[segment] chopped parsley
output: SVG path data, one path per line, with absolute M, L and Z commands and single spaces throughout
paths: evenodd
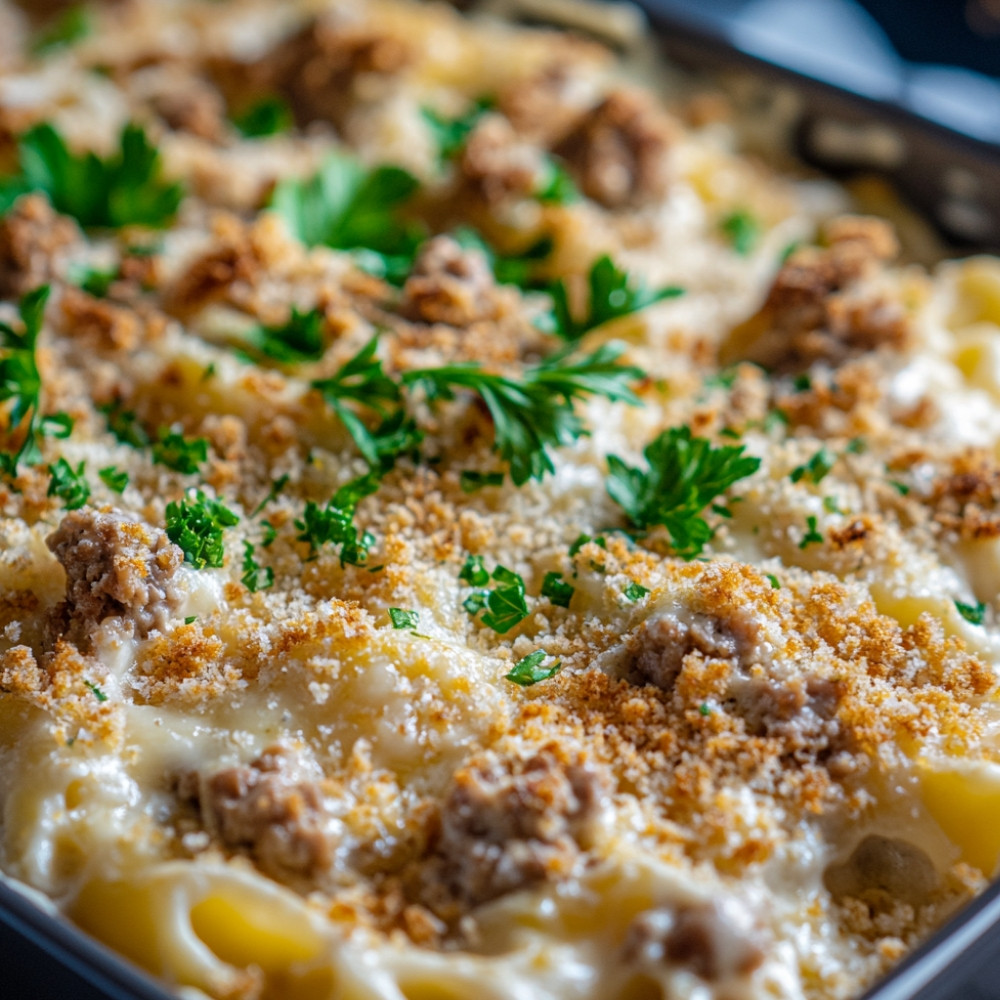
M 80 3 L 67 6 L 37 33 L 30 48 L 35 55 L 45 55 L 65 47 L 70 46 L 90 35 L 93 31 L 92 17 L 86 5 Z
M 491 415 L 494 426 L 494 449 L 509 466 L 511 479 L 518 487 L 531 479 L 539 480 L 555 470 L 548 449 L 570 443 L 585 435 L 586 431 L 574 408 L 574 402 L 592 394 L 636 405 L 638 400 L 627 384 L 641 377 L 641 369 L 616 363 L 623 348 L 607 344 L 573 362 L 561 352 L 526 370 L 520 380 L 482 370 L 477 363 L 461 363 L 434 369 L 418 369 L 404 373 L 403 381 L 406 386 L 421 385 L 431 401 L 454 399 L 456 390 L 463 389 L 478 395 Z
M 161 179 L 159 152 L 149 141 L 143 128 L 135 124 L 126 125 L 121 134 L 119 151 L 104 160 L 93 152 L 78 154 L 71 152 L 59 132 L 49 123 L 42 123 L 29 130 L 19 140 L 20 175 L 0 183 L 0 211 L 6 210 L 18 195 L 31 191 L 44 191 L 56 210 L 73 217 L 84 227 L 119 227 L 134 225 L 162 228 L 172 222 L 183 196 L 183 186 Z
M 606 540 L 603 536 L 593 537 L 586 534 L 580 534 L 569 548 L 568 553 L 571 558 L 575 556 L 588 543 L 593 542 L 602 548 L 606 548 Z
M 867 444 L 863 437 L 855 437 L 848 442 L 845 448 L 845 454 L 863 454 L 867 449 Z
M 580 194 L 572 178 L 565 168 L 551 157 L 547 157 L 544 166 L 544 175 L 535 193 L 535 198 L 542 204 L 564 205 L 573 203 L 580 199 Z
M 610 497 L 621 506 L 635 527 L 644 530 L 656 526 L 666 527 L 675 553 L 688 560 L 697 557 L 712 536 L 712 530 L 702 514 L 714 499 L 740 480 L 752 475 L 761 466 L 758 458 L 745 455 L 743 445 L 713 447 L 709 440 L 693 436 L 687 426 L 664 431 L 643 450 L 649 468 L 643 470 L 629 466 L 616 455 L 608 455 L 609 475 L 606 487 Z
M 421 107 L 421 115 L 437 145 L 439 157 L 442 162 L 455 158 L 462 150 L 472 132 L 486 113 L 492 109 L 494 102 L 491 98 L 483 97 L 475 101 L 468 110 L 457 116 L 451 117 L 446 116 L 429 107 Z
M 188 625 L 193 624 L 198 618 L 197 614 L 184 617 L 183 624 Z
M 46 285 L 27 293 L 20 301 L 19 313 L 23 329 L 19 331 L 0 321 L 0 402 L 10 402 L 7 418 L 9 432 L 20 432 L 21 442 L 17 449 L 0 451 L 0 470 L 9 476 L 16 475 L 19 461 L 35 464 L 42 459 L 37 442 L 37 435 L 44 432 L 44 419 L 40 413 L 41 376 L 37 364 L 36 349 L 50 287 Z
M 896 480 L 889 480 L 889 485 L 901 496 L 907 496 L 911 491 L 911 486 Z
M 261 355 L 271 360 L 289 364 L 307 361 L 316 361 L 321 359 L 325 351 L 324 331 L 326 322 L 324 313 L 318 309 L 302 312 L 292 306 L 290 318 L 284 323 L 274 326 L 258 325 L 249 335 L 249 346 Z
M 370 472 L 350 481 L 338 489 L 326 505 L 321 506 L 313 501 L 307 501 L 301 518 L 295 521 L 295 526 L 299 531 L 297 540 L 308 543 L 310 547 L 309 559 L 315 558 L 321 548 L 328 543 L 340 547 L 340 565 L 362 565 L 367 559 L 368 553 L 375 540 L 369 532 L 359 532 L 354 520 L 357 506 L 361 500 L 378 491 L 379 479 L 375 473 Z
M 402 218 L 399 211 L 411 198 L 419 186 L 417 178 L 398 166 L 380 165 L 369 170 L 350 156 L 335 154 L 328 158 L 315 176 L 305 180 L 283 180 L 277 185 L 271 199 L 271 207 L 285 222 L 292 234 L 308 246 L 323 245 L 342 250 L 364 251 L 357 258 L 360 265 L 392 282 L 401 282 L 409 273 L 415 253 L 427 232 L 422 224 Z
M 522 621 L 528 616 L 529 610 L 526 602 L 524 581 L 520 576 L 502 565 L 497 565 L 490 577 L 497 585 L 491 590 L 476 591 L 462 604 L 471 615 L 485 609 L 485 613 L 481 619 L 483 624 L 500 634 L 504 634 Z
M 152 458 L 154 463 L 162 465 L 181 474 L 193 474 L 198 472 L 201 464 L 207 461 L 209 442 L 204 438 L 187 439 L 180 433 L 161 427 L 158 432 L 157 439 L 152 445 Z
M 523 687 L 528 687 L 552 677 L 561 670 L 561 662 L 557 661 L 549 667 L 542 668 L 542 664 L 547 657 L 547 653 L 540 649 L 519 660 L 505 676 L 506 679 Z
M 460 474 L 460 487 L 464 493 L 473 493 L 485 487 L 498 487 L 503 485 L 505 476 L 503 472 L 481 472 L 473 470 L 463 470 Z
M 94 696 L 99 703 L 103 703 L 108 701 L 108 696 L 95 684 L 89 681 L 85 680 L 84 683 Z
M 130 478 L 128 472 L 120 471 L 114 466 L 109 466 L 98 470 L 98 476 L 106 486 L 114 492 L 121 494 L 128 485 Z
M 147 448 L 150 444 L 149 436 L 139 421 L 134 411 L 125 411 L 119 402 L 103 407 L 107 422 L 108 429 L 119 442 L 137 449 Z
M 632 285 L 628 274 L 616 267 L 610 256 L 604 255 L 591 266 L 588 278 L 588 306 L 586 315 L 576 317 L 570 307 L 570 296 L 565 281 L 559 280 L 547 287 L 553 303 L 551 316 L 547 318 L 546 327 L 566 341 L 575 342 L 591 330 L 613 320 L 632 314 L 660 301 L 683 294 L 683 289 L 671 285 L 652 292 L 639 283 Z
M 272 481 L 271 487 L 268 493 L 253 511 L 251 516 L 256 516 L 262 512 L 266 506 L 277 498 L 290 480 L 290 476 L 285 474 Z
M 982 625 L 985 619 L 986 605 L 980 602 L 973 604 L 967 604 L 956 601 L 954 603 L 957 610 L 964 620 L 974 625 Z
M 81 461 L 75 468 L 69 464 L 65 458 L 61 457 L 54 463 L 47 467 L 51 477 L 47 492 L 48 496 L 62 498 L 66 510 L 75 510 L 84 506 L 90 498 L 90 488 L 84 476 L 85 461 Z
M 540 595 L 549 599 L 553 605 L 568 608 L 575 589 L 572 585 L 565 581 L 559 572 L 548 572 L 544 577 Z
M 737 210 L 726 216 L 720 224 L 720 228 L 738 255 L 745 256 L 750 254 L 758 242 L 761 232 L 760 224 L 756 218 L 746 210 Z
M 293 114 L 287 102 L 277 96 L 272 95 L 258 100 L 241 113 L 233 118 L 233 122 L 238 131 L 246 138 L 257 138 L 266 137 L 290 130 L 294 124 Z
M 824 509 L 829 513 L 840 514 L 845 513 L 840 508 L 837 499 L 832 496 L 825 496 L 822 501 Z
M 623 592 L 626 599 L 633 603 L 641 599 L 650 593 L 649 589 L 633 581 L 626 588 Z
M 270 567 L 260 567 L 255 558 L 255 546 L 249 541 L 244 541 L 244 557 L 243 555 L 241 581 L 251 593 L 270 588 L 274 582 L 274 570 Z
M 474 587 L 485 587 L 489 581 L 489 574 L 484 565 L 483 557 L 479 555 L 469 555 L 459 573 L 459 579 Z
M 170 502 L 166 508 L 166 532 L 171 541 L 182 549 L 186 562 L 198 569 L 207 567 L 218 568 L 223 565 L 224 553 L 224 529 L 236 525 L 240 518 L 219 500 L 206 497 L 201 490 L 190 491 L 183 500 Z
M 812 544 L 822 543 L 824 540 L 823 535 L 817 530 L 818 526 L 818 518 L 814 515 L 807 516 L 807 528 L 806 532 L 798 546 L 800 550 L 803 550 Z
M 781 585 L 780 581 L 776 575 L 771 573 L 767 573 L 766 577 L 770 583 L 772 589 L 781 589 Z
M 703 717 L 707 717 L 711 715 L 711 708 L 708 703 L 702 702 L 699 707 L 699 714 Z
M 392 625 L 393 629 L 400 630 L 406 629 L 411 630 L 419 627 L 419 612 L 397 608 L 389 608 L 388 612 Z
M 109 293 L 111 285 L 116 281 L 119 275 L 119 269 L 116 265 L 110 268 L 82 267 L 73 272 L 72 279 L 77 286 L 89 294 L 97 298 L 105 298 Z
M 263 529 L 261 545 L 264 548 L 268 548 L 273 543 L 277 536 L 277 528 L 269 521 L 265 520 L 260 523 Z
M 795 468 L 790 474 L 790 478 L 793 483 L 797 483 L 804 479 L 813 484 L 819 484 L 831 470 L 836 462 L 837 456 L 822 446 L 806 463 Z

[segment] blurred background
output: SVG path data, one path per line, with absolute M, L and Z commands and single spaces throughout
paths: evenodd
M 1000 0 L 657 0 L 650 4 L 723 37 L 745 51 L 872 98 L 897 103 L 921 115 L 983 140 L 1000 144 Z

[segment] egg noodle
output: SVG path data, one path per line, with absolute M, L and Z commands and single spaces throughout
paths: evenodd
M 131 1 L 60 9 L 43 21 L 0 3 L 0 871 L 185 997 L 291 1000 L 824 1000 L 856 997 L 988 882 L 1000 858 L 1000 628 L 1000 261 L 940 262 L 921 226 L 870 181 L 848 189 L 800 170 L 779 149 L 776 105 L 652 65 L 646 45 L 609 47 L 594 37 L 428 2 Z M 634 25 L 636 12 L 618 6 L 610 24 Z

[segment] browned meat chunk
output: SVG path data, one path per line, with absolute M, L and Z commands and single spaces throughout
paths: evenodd
M 750 664 L 757 655 L 758 627 L 750 618 L 743 620 L 734 616 L 725 620 L 707 614 L 687 612 L 680 615 L 667 612 L 651 617 L 642 623 L 631 638 L 626 665 L 626 678 L 636 684 L 651 684 L 666 691 L 671 689 L 682 668 L 685 657 L 694 652 L 707 659 L 720 659 Z
M 982 540 L 1000 536 L 1000 469 L 987 451 L 980 449 L 968 449 L 954 456 L 950 461 L 951 469 L 934 481 L 930 499 L 936 522 L 956 533 L 964 540 Z
M 497 312 L 497 287 L 487 261 L 481 251 L 464 249 L 450 236 L 438 236 L 426 243 L 416 260 L 414 267 L 404 286 L 402 307 L 405 314 L 418 321 L 463 327 L 477 321 L 494 318 Z
M 824 873 L 824 883 L 835 898 L 858 897 L 876 906 L 890 904 L 896 900 L 915 906 L 927 903 L 939 885 L 940 880 L 932 862 L 923 850 L 904 840 L 869 834 L 859 843 L 845 863 L 832 866 Z
M 616 90 L 586 115 L 573 131 L 554 149 L 566 161 L 585 195 L 611 209 L 638 206 L 662 198 L 669 184 L 669 151 L 675 137 L 675 126 L 647 95 L 627 90 Z
M 746 906 L 731 897 L 712 901 L 650 910 L 637 917 L 628 931 L 623 951 L 624 961 L 631 963 L 649 965 L 668 963 L 685 967 L 706 981 L 718 981 L 749 974 L 761 965 L 765 957 L 763 938 Z
M 848 358 L 886 346 L 896 349 L 904 348 L 909 338 L 909 327 L 901 303 L 865 289 L 863 284 L 873 278 L 899 250 L 889 223 L 876 219 L 848 216 L 830 222 L 825 230 L 826 247 L 805 247 L 795 251 L 781 268 L 759 313 L 735 330 L 722 354 L 725 362 L 744 358 L 778 370 L 800 370 L 820 360 L 839 365 Z
M 75 242 L 80 236 L 79 230 L 72 220 L 55 212 L 44 196 L 33 194 L 22 197 L 0 221 L 0 297 L 16 298 L 52 279 L 54 272 L 53 265 L 57 255 Z
M 249 851 L 262 870 L 279 877 L 291 874 L 311 877 L 329 868 L 332 862 L 332 842 L 318 769 L 310 768 L 292 752 L 280 747 L 271 747 L 248 766 L 230 768 L 216 773 L 203 782 L 194 797 L 199 798 L 206 823 L 227 847 Z
M 174 588 L 173 577 L 183 558 L 181 550 L 169 542 L 165 534 L 115 512 L 103 512 L 90 507 L 67 513 L 59 527 L 47 540 L 47 544 L 65 570 L 67 578 L 66 599 L 59 609 L 58 618 L 70 635 L 86 642 L 93 627 L 109 616 L 115 616 L 130 624 L 137 636 L 145 636 L 154 628 L 163 628 L 169 616 L 179 606 L 179 596 Z
M 590 842 L 604 801 L 610 790 L 610 778 L 581 758 L 566 759 L 555 749 L 544 750 L 524 761 L 489 754 L 472 761 L 456 773 L 444 807 L 438 851 L 442 860 L 440 876 L 455 897 L 470 905 L 480 904 L 531 884 L 569 874 L 582 848 Z
M 459 164 L 462 175 L 469 186 L 480 196 L 492 204 L 515 198 L 530 197 L 540 187 L 544 174 L 544 156 L 537 147 L 522 140 L 507 120 L 500 115 L 486 115 L 472 132 L 463 151 Z
M 410 61 L 410 51 L 398 39 L 361 28 L 345 27 L 323 19 L 316 19 L 276 47 L 264 60 L 260 68 L 262 77 L 270 88 L 282 94 L 288 101 L 299 124 L 303 126 L 315 121 L 328 121 L 341 126 L 356 97 L 356 83 L 367 77 L 386 77 L 399 73 Z

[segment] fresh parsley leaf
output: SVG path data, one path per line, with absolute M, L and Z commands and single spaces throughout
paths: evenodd
M 398 166 L 380 165 L 370 170 L 346 155 L 333 154 L 315 176 L 306 180 L 283 180 L 276 186 L 270 205 L 282 218 L 292 234 L 308 246 L 325 245 L 336 249 L 365 251 L 357 260 L 366 269 L 382 270 L 387 280 L 403 280 L 410 271 L 415 252 L 427 234 L 424 225 L 401 218 L 399 211 L 411 198 L 419 186 L 417 178 Z
M 868 446 L 863 437 L 855 437 L 849 441 L 845 447 L 845 454 L 861 454 L 865 452 Z
M 587 433 L 573 406 L 576 400 L 595 395 L 636 405 L 639 401 L 627 384 L 642 377 L 641 369 L 617 364 L 623 349 L 606 343 L 590 354 L 573 361 L 560 353 L 525 371 L 521 380 L 483 371 L 477 363 L 457 364 L 434 369 L 411 370 L 402 375 L 405 386 L 422 385 L 431 401 L 454 399 L 456 390 L 463 389 L 478 395 L 490 413 L 494 426 L 494 449 L 509 466 L 512 480 L 518 487 L 530 479 L 540 480 L 554 469 L 548 449 L 570 443 Z
M 74 418 L 65 412 L 43 415 L 39 422 L 40 431 L 44 436 L 60 439 L 66 439 L 70 437 L 75 423 Z
M 139 422 L 135 412 L 124 410 L 119 402 L 102 407 L 106 417 L 108 429 L 119 442 L 137 449 L 142 449 L 150 446 L 150 439 L 144 428 Z
M 534 197 L 543 204 L 565 205 L 578 201 L 580 197 L 579 192 L 572 178 L 565 168 L 549 156 L 545 163 L 544 175 Z
M 521 577 L 499 564 L 492 573 L 492 579 L 498 584 L 489 592 L 486 602 L 486 612 L 482 618 L 482 623 L 500 634 L 506 633 L 528 616 L 529 610 L 526 603 L 524 582 Z
M 315 558 L 320 549 L 329 542 L 340 547 L 340 564 L 362 565 L 367 559 L 368 552 L 375 539 L 369 532 L 359 533 L 353 521 L 360 500 L 378 491 L 379 479 L 376 473 L 370 472 L 365 475 L 351 480 L 339 489 L 325 506 L 321 506 L 312 501 L 307 502 L 301 519 L 295 521 L 295 525 L 299 530 L 298 540 L 309 543 L 310 549 L 309 559 Z
M 120 471 L 114 466 L 109 466 L 98 470 L 99 478 L 114 492 L 121 494 L 127 486 L 129 482 L 129 474 L 124 471 Z
M 421 115 L 438 146 L 439 158 L 442 162 L 455 158 L 463 149 L 469 137 L 482 118 L 495 104 L 492 98 L 483 97 L 476 100 L 466 112 L 454 117 L 448 117 L 429 107 L 421 107 Z
M 982 625 L 985 619 L 986 605 L 980 602 L 973 604 L 966 604 L 956 601 L 955 606 L 961 616 L 968 622 L 975 625 Z
M 818 530 L 818 518 L 814 515 L 807 516 L 807 530 L 799 544 L 798 549 L 803 550 L 812 544 L 822 543 L 824 540 L 823 536 Z
M 900 496 L 907 496 L 911 491 L 911 487 L 908 485 L 899 481 L 893 480 L 889 480 L 889 485 L 894 489 L 895 489 Z
M 260 567 L 255 558 L 255 546 L 249 541 L 244 541 L 244 551 L 241 581 L 251 593 L 255 593 L 259 590 L 270 588 L 274 582 L 274 570 L 270 567 Z
M 360 351 L 341 366 L 332 377 L 315 381 L 311 384 L 332 404 L 348 398 L 374 409 L 382 415 L 386 414 L 386 404 L 395 404 L 401 399 L 399 385 L 383 371 L 381 360 L 376 358 L 378 336 L 371 338 Z
M 738 210 L 729 214 L 722 220 L 720 227 L 723 233 L 728 239 L 736 253 L 742 256 L 746 256 L 750 254 L 759 240 L 761 233 L 760 223 L 752 214 L 745 210 Z
M 243 112 L 233 118 L 233 122 L 238 131 L 246 138 L 257 138 L 266 137 L 290 130 L 294 124 L 294 118 L 288 103 L 279 97 L 273 95 L 259 99 Z
M 76 270 L 72 275 L 73 282 L 84 291 L 97 298 L 106 298 L 112 285 L 118 278 L 120 269 L 116 266 L 108 268 L 82 267 Z
M 46 55 L 56 50 L 72 45 L 93 33 L 93 24 L 91 14 L 86 5 L 81 3 L 66 7 L 41 29 L 33 41 L 31 48 L 34 55 Z
M 617 268 L 610 256 L 604 255 L 592 265 L 588 278 L 589 297 L 587 313 L 581 317 L 576 317 L 570 307 L 570 295 L 564 280 L 555 281 L 548 289 L 553 305 L 548 325 L 553 333 L 570 342 L 577 341 L 589 331 L 613 320 L 632 314 L 665 299 L 683 295 L 683 289 L 672 286 L 662 288 L 654 292 L 647 289 L 640 283 L 632 284 L 627 273 Z
M 556 606 L 568 608 L 575 589 L 572 585 L 565 581 L 559 572 L 548 572 L 544 577 L 541 590 L 541 595 L 547 598 Z
M 516 663 L 509 673 L 504 678 L 525 688 L 550 678 L 560 671 L 561 665 L 561 660 L 548 667 L 542 669 L 541 665 L 548 655 L 544 650 L 537 650 Z
M 186 561 L 197 569 L 208 567 L 218 568 L 223 565 L 224 553 L 224 529 L 236 525 L 240 518 L 219 500 L 206 497 L 201 490 L 190 491 L 183 500 L 170 502 L 166 508 L 166 532 L 171 541 L 182 549 Z
M 473 470 L 463 470 L 460 474 L 460 485 L 462 492 L 469 494 L 477 491 L 485 487 L 497 487 L 502 486 L 505 477 L 503 472 L 481 472 Z
M 11 180 L 24 191 L 43 191 L 57 211 L 72 216 L 84 227 L 120 227 L 133 224 L 161 229 L 173 220 L 183 196 L 182 185 L 161 180 L 159 152 L 150 144 L 143 127 L 133 124 L 126 125 L 121 134 L 119 151 L 105 160 L 92 152 L 73 154 L 57 130 L 50 123 L 41 123 L 22 135 L 19 141 L 20 175 Z
M 831 470 L 836 462 L 837 456 L 822 446 L 806 463 L 795 468 L 790 474 L 790 478 L 793 483 L 797 483 L 804 479 L 808 482 L 815 484 L 819 484 Z
M 318 309 L 302 312 L 292 306 L 290 318 L 283 324 L 272 326 L 259 325 L 249 335 L 249 346 L 265 357 L 283 363 L 289 364 L 308 361 L 317 361 L 322 358 L 326 348 L 324 334 L 326 321 L 324 313 Z
M 707 717 L 711 715 L 711 708 L 708 703 L 702 702 L 699 707 L 699 714 L 703 717 Z
M 414 629 L 418 627 L 419 623 L 419 614 L 415 611 L 396 608 L 389 608 L 388 612 L 393 628 L 398 630 L 407 629 Z
M 279 496 L 289 481 L 290 476 L 286 474 L 274 479 L 268 493 L 253 511 L 251 516 L 255 517 L 262 512 L 265 507 Z
M 48 469 L 51 477 L 47 493 L 51 497 L 56 496 L 63 500 L 66 511 L 82 508 L 90 498 L 90 488 L 84 476 L 85 462 L 81 461 L 74 469 L 65 458 L 60 457 L 54 464 L 49 464 Z
M 568 553 L 571 559 L 588 543 L 593 542 L 602 548 L 606 549 L 606 540 L 603 536 L 593 537 L 582 533 L 576 539 L 569 548 Z
M 484 565 L 484 561 L 482 555 L 469 555 L 459 573 L 459 579 L 474 587 L 485 587 L 489 581 L 489 574 Z
M 641 599 L 650 593 L 649 589 L 633 581 L 626 588 L 623 593 L 626 599 L 633 603 Z
M 709 440 L 693 436 L 687 426 L 664 431 L 643 450 L 648 466 L 646 470 L 631 467 L 614 454 L 608 457 L 609 475 L 606 487 L 610 497 L 622 507 L 635 527 L 644 530 L 660 524 L 668 530 L 674 551 L 685 560 L 697 557 L 713 534 L 702 514 L 714 499 L 740 480 L 753 474 L 760 467 L 760 459 L 744 455 L 745 445 L 713 447 Z
M 18 330 L 0 321 L 0 402 L 10 402 L 7 417 L 9 433 L 21 432 L 21 443 L 17 450 L 0 452 L 0 469 L 9 476 L 16 475 L 19 461 L 35 464 L 42 459 L 36 438 L 41 431 L 43 418 L 40 413 L 41 376 L 37 364 L 36 349 L 50 287 L 46 285 L 27 293 L 20 301 L 19 310 L 22 328 Z
M 189 625 L 194 623 L 198 619 L 198 615 L 191 615 L 185 617 L 183 621 L 185 625 Z
M 467 596 L 462 603 L 463 608 L 471 615 L 476 615 L 486 607 L 489 591 L 484 589 L 480 589 L 474 591 Z
M 781 589 L 781 584 L 779 579 L 775 574 L 767 573 L 766 577 L 770 583 L 772 589 Z
M 273 543 L 277 536 L 277 530 L 271 522 L 265 520 L 261 522 L 263 532 L 261 544 L 263 548 L 267 548 Z
M 89 689 L 99 703 L 103 703 L 108 701 L 108 696 L 95 684 L 87 680 L 84 681 L 85 686 Z
M 172 470 L 184 474 L 193 474 L 198 472 L 201 464 L 207 460 L 209 443 L 205 438 L 186 439 L 181 433 L 160 427 L 157 439 L 152 445 L 152 458 L 154 463 L 163 465 Z

